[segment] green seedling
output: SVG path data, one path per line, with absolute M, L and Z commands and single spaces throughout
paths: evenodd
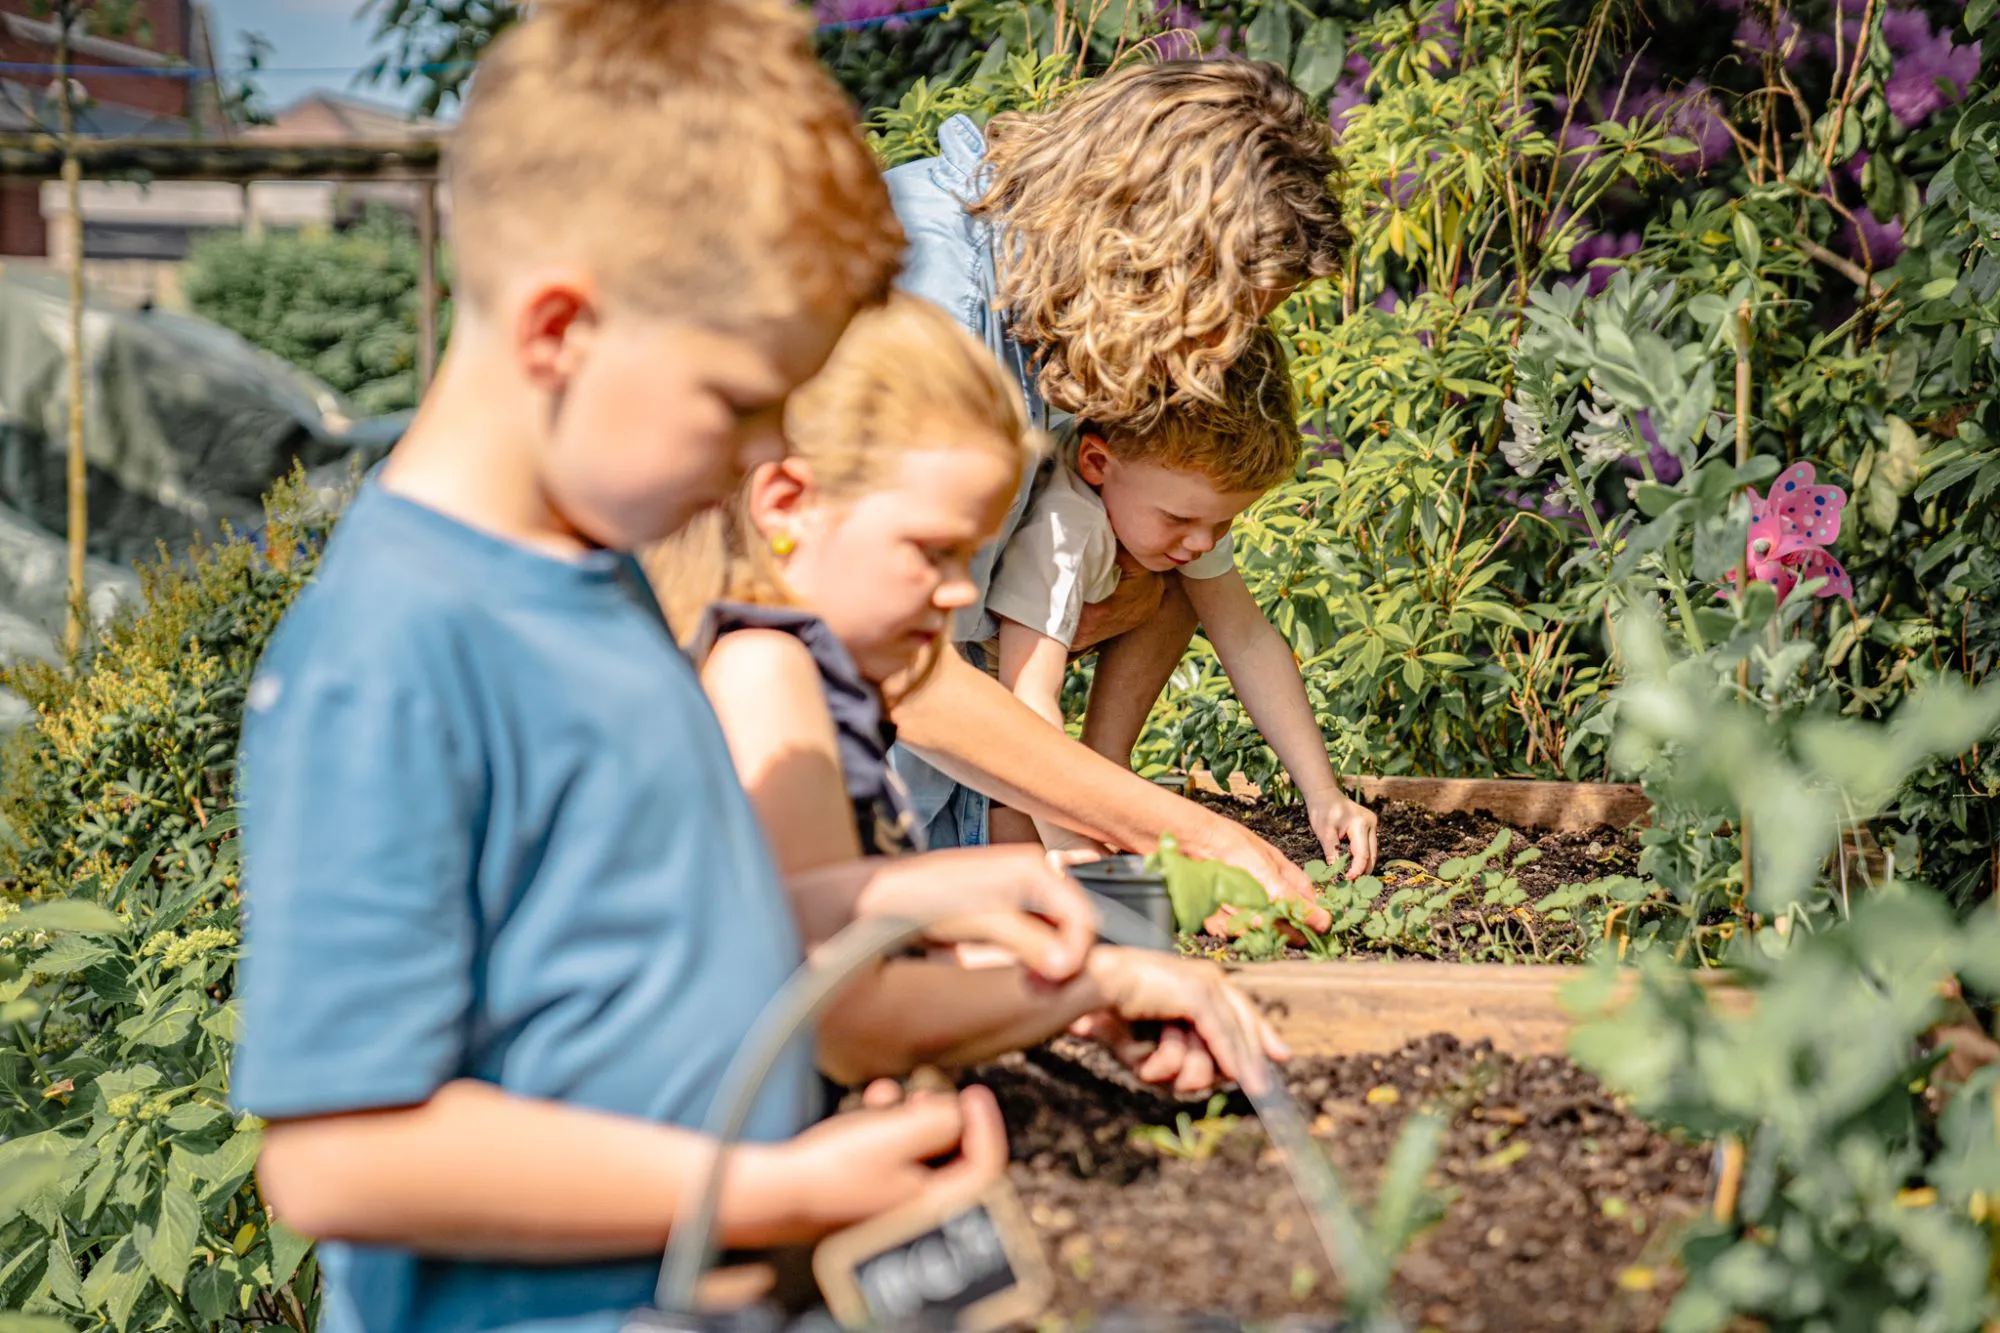
M 1163 834 L 1156 850 L 1146 861 L 1146 869 L 1164 877 L 1178 930 L 1194 934 L 1222 905 L 1250 911 L 1270 907 L 1270 897 L 1249 872 L 1222 863 L 1197 860 L 1180 854 L 1177 839 Z
M 1202 1119 L 1196 1120 L 1186 1112 L 1178 1113 L 1174 1128 L 1158 1125 L 1141 1126 L 1131 1130 L 1130 1142 L 1149 1145 L 1158 1152 L 1184 1160 L 1198 1162 L 1210 1158 L 1239 1121 L 1239 1117 L 1221 1114 L 1227 1097 L 1219 1093 L 1209 1099 Z

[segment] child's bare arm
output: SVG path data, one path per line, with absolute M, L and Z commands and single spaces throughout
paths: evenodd
M 1330 857 L 1344 839 L 1352 852 L 1348 878 L 1368 873 L 1375 861 L 1375 819 L 1371 812 L 1346 797 L 1327 757 L 1324 741 L 1289 645 L 1265 617 L 1238 572 L 1233 571 L 1208 579 L 1182 580 L 1206 634 L 1247 711 L 1283 764 L 1306 803 L 1315 832 Z
M 796 637 L 776 630 L 748 629 L 720 636 L 702 666 L 701 680 L 723 730 L 733 764 L 750 799 L 780 872 L 786 875 L 836 861 L 853 861 L 862 854 L 841 772 L 835 728 L 810 651 Z
M 575 1262 L 658 1253 L 714 1151 L 713 1141 L 686 1130 L 551 1102 L 515 1097 L 490 1084 L 463 1079 L 446 1085 L 419 1106 L 274 1122 L 266 1128 L 258 1179 L 276 1214 L 309 1237 L 409 1248 L 433 1256 L 496 1261 Z M 740 1145 L 732 1153 L 718 1223 L 725 1246 L 760 1246 L 809 1240 L 933 1190 L 952 1190 L 999 1175 L 1006 1161 L 1004 1132 L 990 1098 L 918 1100 L 901 1107 L 836 1118 L 784 1143 Z M 924 1163 L 962 1143 L 963 1157 L 939 1171 Z
M 954 653 L 946 653 L 923 686 L 897 702 L 891 712 L 905 742 L 958 781 L 974 786 L 1012 807 L 1133 851 L 1150 852 L 1164 832 L 1174 834 L 1186 853 L 1239 866 L 1254 875 L 1273 894 L 1311 900 L 1311 886 L 1302 872 L 1271 845 L 1241 825 L 1140 777 L 1053 728 L 1033 726 L 1034 713 L 998 683 Z
M 1074 974 L 1096 934 L 1096 914 L 1074 882 L 1025 849 L 938 853 L 902 859 L 863 858 L 841 767 L 835 730 L 811 653 L 796 637 L 776 631 L 744 630 L 721 637 L 705 662 L 701 678 L 722 726 L 734 764 L 782 872 L 797 925 L 808 949 L 825 941 L 860 915 L 929 917 L 941 909 L 965 915 L 934 933 L 934 938 L 975 939 L 1003 946 L 1044 977 L 1063 980 Z M 1022 913 L 1054 921 L 1053 931 Z
M 999 680 L 1024 704 L 1067 736 L 1061 702 L 1061 694 L 1068 667 L 1068 647 L 1062 641 L 1003 616 L 999 618 Z M 1102 845 L 1053 821 L 1035 817 L 1033 824 L 1043 846 L 1051 850 L 1102 852 Z
M 1068 645 L 1039 631 L 1015 621 L 1000 617 L 998 676 L 1001 684 L 1025 704 L 1058 728 L 1065 726 L 1060 699 L 1068 663 Z
M 963 968 L 944 962 L 897 960 L 843 996 L 821 1020 L 821 1059 L 830 1074 L 845 1082 L 901 1075 L 923 1062 L 958 1068 L 1041 1043 L 1087 1015 L 1104 1014 L 1126 1023 L 1157 1019 L 1181 1025 L 1188 1040 L 1165 1043 L 1138 1065 L 1150 1081 L 1173 1082 L 1180 1092 L 1204 1092 L 1220 1078 L 1255 1077 L 1259 1052 L 1281 1060 L 1287 1053 L 1271 1028 L 1213 963 L 1100 945 L 1076 979 L 1060 987 L 1037 986 L 1020 967 Z

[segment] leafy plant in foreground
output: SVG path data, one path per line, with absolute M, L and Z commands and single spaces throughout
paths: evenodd
M 239 538 L 145 570 L 146 609 L 112 629 L 66 669 L 26 667 L 7 680 L 36 706 L 38 719 L 9 753 L 5 802 L 11 882 L 0 916 L 0 1307 L 56 1317 L 69 1327 L 127 1330 L 288 1327 L 308 1333 L 316 1320 L 317 1276 L 305 1242 L 270 1217 L 251 1178 L 260 1125 L 227 1109 L 240 917 L 232 769 L 245 692 L 264 643 L 286 605 L 307 580 L 326 523 L 297 479 L 275 494 L 262 544 Z
M 1843 810 L 1875 811 L 1931 755 L 1958 751 L 2000 729 L 2000 691 L 1941 684 L 1911 696 L 1886 726 L 1828 717 L 1776 731 L 1709 661 L 1671 659 L 1656 629 L 1634 616 L 1620 634 L 1633 677 L 1619 712 L 1619 746 L 1630 758 L 1662 757 L 1657 782 L 1719 821 L 1747 811 L 1753 834 L 1755 898 L 1770 924 L 1731 943 L 1727 957 L 1751 997 L 1747 1007 L 1729 1005 L 1661 950 L 1644 952 L 1638 998 L 1576 1031 L 1571 1051 L 1650 1119 L 1725 1142 L 1726 1169 L 1715 1216 L 1682 1239 L 1680 1259 L 1688 1277 L 1664 1325 L 1670 1333 L 1722 1331 L 1745 1317 L 1774 1332 L 1848 1328 L 1970 1333 L 2000 1314 L 1989 1273 L 1996 1254 L 1987 1205 L 2000 1181 L 2000 1122 L 1994 1115 L 1992 1070 L 1959 1090 L 1931 1086 L 1938 1059 L 1920 1047 L 1962 982 L 1988 993 L 2000 985 L 2000 922 L 1989 915 L 1961 923 L 1926 889 L 1889 883 L 1850 902 L 1827 877 L 1827 855 Z M 1584 1009 L 1603 1002 L 1609 971 L 1578 987 Z M 1937 1094 L 1953 1098 L 1941 1121 L 1929 1105 Z

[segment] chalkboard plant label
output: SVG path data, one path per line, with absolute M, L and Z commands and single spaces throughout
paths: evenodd
M 830 1311 L 845 1327 L 881 1329 L 907 1325 L 981 1333 L 1032 1320 L 1050 1300 L 1054 1284 L 1039 1241 L 1011 1185 L 1001 1179 L 967 1201 L 924 1200 L 867 1221 L 825 1239 L 814 1252 L 813 1270 Z

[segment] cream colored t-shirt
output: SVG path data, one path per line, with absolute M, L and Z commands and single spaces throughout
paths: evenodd
M 1040 477 L 1021 522 L 1003 549 L 987 595 L 986 610 L 1036 630 L 1070 647 L 1075 643 L 1084 605 L 1105 601 L 1117 588 L 1121 572 L 1117 564 L 1118 544 L 1102 501 L 1066 460 L 1059 460 Z M 1233 545 L 1227 533 L 1213 549 L 1175 571 L 1186 577 L 1205 580 L 1233 570 Z

